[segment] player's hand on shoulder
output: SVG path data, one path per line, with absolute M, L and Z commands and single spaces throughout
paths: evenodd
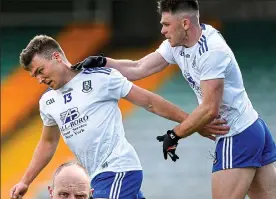
M 10 191 L 10 199 L 20 199 L 24 196 L 27 191 L 29 187 L 28 185 L 23 183 L 24 182 L 20 182 L 14 186 Z
M 230 129 L 230 126 L 227 125 L 227 121 L 223 119 L 215 119 L 214 121 L 207 125 L 201 130 L 198 133 L 202 136 L 210 139 L 215 141 L 216 139 L 215 135 L 224 135 L 228 133 Z
M 88 68 L 105 67 L 107 61 L 105 56 L 102 54 L 98 55 L 100 56 L 90 56 L 86 58 L 86 59 L 82 61 L 77 63 L 77 64 L 71 66 L 71 69 L 74 70 L 78 70 L 76 71 L 83 69 Z
M 180 158 L 175 154 L 175 152 L 178 144 L 178 140 L 181 138 L 177 136 L 173 130 L 168 130 L 167 133 L 161 136 L 157 136 L 157 138 L 156 138 L 159 142 L 163 142 L 163 152 L 164 158 L 166 161 L 168 154 L 172 160 L 172 161 L 176 162 L 175 161 Z

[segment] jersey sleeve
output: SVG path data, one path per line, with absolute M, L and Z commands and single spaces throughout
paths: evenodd
M 222 50 L 212 50 L 214 51 L 209 51 L 203 54 L 201 59 L 200 62 L 199 68 L 200 74 L 200 80 L 204 80 L 215 79 L 225 78 L 227 72 L 230 66 L 231 60 L 230 56 L 225 52 Z
M 53 117 L 49 114 L 44 109 L 45 106 L 41 105 L 43 104 L 41 99 L 39 103 L 40 105 L 40 116 L 44 125 L 47 126 L 52 126 L 57 125 L 57 124 Z
M 163 58 L 170 64 L 176 64 L 175 60 L 173 56 L 173 51 L 171 46 L 169 42 L 167 41 L 169 40 L 166 40 L 162 42 L 162 43 L 156 51 L 156 52 L 160 53 Z
M 115 99 L 118 100 L 121 98 L 125 97 L 129 92 L 133 84 L 132 82 L 128 81 L 126 77 L 125 77 L 118 71 L 114 69 L 113 68 L 111 74 L 110 72 L 110 77 L 108 87 L 108 94 L 111 99 Z

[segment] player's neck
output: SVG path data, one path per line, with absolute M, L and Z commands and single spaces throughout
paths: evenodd
M 64 70 L 64 74 L 63 75 L 64 79 L 63 81 L 64 85 L 66 84 L 74 78 L 77 74 L 81 72 L 81 70 L 77 71 L 73 70 L 72 71 L 68 65 Z
M 202 29 L 201 29 L 200 25 L 195 25 L 197 26 L 193 26 L 188 33 L 188 38 L 185 43 L 184 46 L 188 48 L 192 47 L 197 43 L 200 38 L 202 33 Z

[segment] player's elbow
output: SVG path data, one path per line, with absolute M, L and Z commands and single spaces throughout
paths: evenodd
M 209 107 L 207 111 L 207 114 L 210 119 L 210 120 L 214 120 L 214 119 L 218 118 L 219 114 L 219 109 L 215 107 Z
M 205 109 L 205 114 L 206 112 L 205 116 L 206 114 L 210 120 L 211 121 L 217 118 L 218 118 L 219 114 L 219 106 L 217 106 L 214 104 L 201 104 L 203 105 Z

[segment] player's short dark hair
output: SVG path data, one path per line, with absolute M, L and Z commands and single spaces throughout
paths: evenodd
M 70 161 L 65 163 L 64 163 L 59 166 L 56 170 L 53 176 L 53 184 L 54 186 L 54 182 L 57 175 L 65 168 L 70 166 L 75 165 L 82 169 L 87 175 L 88 177 L 89 175 L 87 171 L 79 162 L 75 161 Z
M 198 0 L 159 0 L 157 1 L 158 7 L 158 13 L 161 14 L 164 12 L 169 12 L 173 14 L 180 12 L 187 11 L 198 11 L 199 9 L 199 7 Z
M 21 65 L 24 69 L 29 71 L 30 70 L 29 66 L 32 61 L 34 56 L 38 54 L 43 56 L 46 59 L 50 60 L 52 57 L 52 53 L 56 51 L 61 53 L 64 54 L 58 42 L 54 39 L 53 38 L 46 35 L 37 35 L 30 41 L 26 48 L 22 50 L 19 57 L 20 63 Z

